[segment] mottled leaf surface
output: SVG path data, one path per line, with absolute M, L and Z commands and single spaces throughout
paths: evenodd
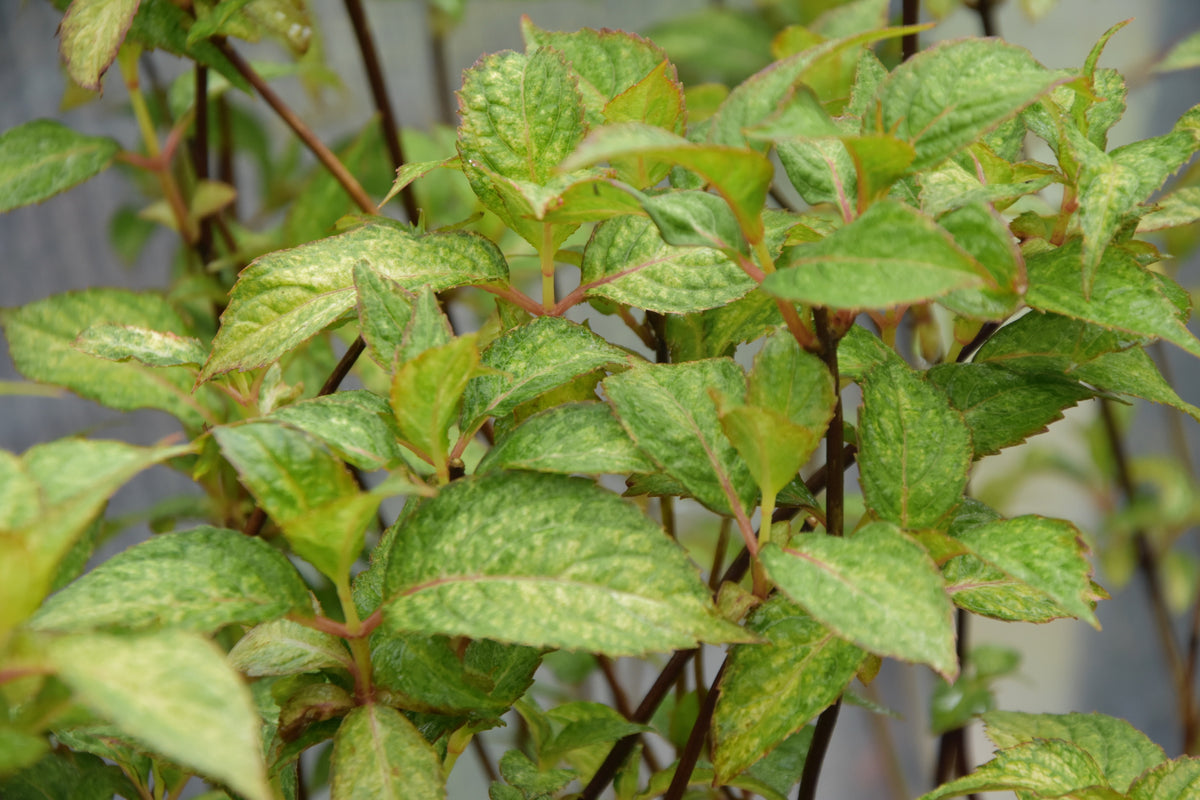
M 139 5 L 139 0 L 73 0 L 59 26 L 60 52 L 70 77 L 81 87 L 94 91 L 101 91 L 101 78 L 115 59 Z
M 342 459 L 361 469 L 374 470 L 388 467 L 399 463 L 403 457 L 398 441 L 399 433 L 394 423 L 390 406 L 385 398 L 365 390 L 346 390 L 285 406 L 271 413 L 271 417 L 308 433 L 324 442 Z
M 221 782 L 251 800 L 268 800 L 274 796 L 268 786 L 261 750 L 261 722 L 246 685 L 227 663 L 224 653 L 211 642 L 194 633 L 170 630 L 135 636 L 92 634 L 61 637 L 49 643 L 48 654 L 61 679 L 69 686 L 80 703 L 136 741 L 184 767 Z
M 645 364 L 604 380 L 604 388 L 619 418 L 639 448 L 686 488 L 690 494 L 718 513 L 734 514 L 733 498 L 745 508 L 752 507 L 757 490 L 753 477 L 722 429 L 711 391 L 738 399 L 745 393 L 745 375 L 733 361 L 728 359 L 711 359 L 671 365 Z
M 485 237 L 465 232 L 440 232 L 417 236 L 395 223 L 376 222 L 289 250 L 280 250 L 260 257 L 240 273 L 201 377 L 206 380 L 232 370 L 246 370 L 267 365 L 343 317 L 356 306 L 357 295 L 352 272 L 357 263 L 373 269 L 381 276 L 411 290 L 428 284 L 436 291 L 467 284 L 507 283 L 508 267 L 499 249 Z
M 608 405 L 601 403 L 572 403 L 554 407 L 529 417 L 521 425 L 499 440 L 478 465 L 477 472 L 482 473 L 494 469 L 518 469 L 569 474 L 621 474 L 653 471 L 655 466 L 635 445 Z
M 241 638 L 229 653 L 229 661 L 236 670 L 250 677 L 290 675 L 301 674 L 326 669 L 350 669 L 352 661 L 343 641 L 329 634 L 305 626 L 289 619 L 275 619 L 255 626 Z
M 766 756 L 837 698 L 855 674 L 865 654 L 858 648 L 835 635 L 785 597 L 777 594 L 751 614 L 746 627 L 766 640 L 763 644 L 738 645 L 732 648 L 721 686 L 713 721 L 714 763 L 718 783 L 725 783 Z
M 1111 785 L 1124 792 L 1142 773 L 1166 760 L 1164 750 L 1127 721 L 1097 713 L 1039 714 L 1010 711 L 992 711 L 983 715 L 987 736 L 997 747 L 1004 748 L 1039 739 L 1059 739 L 1074 744 L 1088 753 L 1102 770 Z
M 41 202 L 90 178 L 107 168 L 120 148 L 119 143 L 110 138 L 80 134 L 53 120 L 44 119 L 31 121 L 0 134 L 0 213 L 24 206 Z
M 497 472 L 455 481 L 417 509 L 395 541 L 387 562 L 384 624 L 392 630 L 461 635 L 540 646 L 587 650 L 617 656 L 693 646 L 697 641 L 737 641 L 746 637 L 740 628 L 718 619 L 697 569 L 665 534 L 631 505 L 585 480 L 537 473 Z
M 1051 739 L 1032 741 L 998 751 L 995 757 L 969 775 L 950 782 L 922 796 L 918 800 L 937 800 L 979 792 L 1011 790 L 1043 797 L 1088 796 L 1082 793 L 1092 787 L 1109 788 L 1103 774 L 1096 762 L 1082 749 L 1066 741 Z
M 473 379 L 468 385 L 463 398 L 462 429 L 472 429 L 486 416 L 500 417 L 512 412 L 517 406 L 567 382 L 572 378 L 605 366 L 625 363 L 632 358 L 630 353 L 609 343 L 585 327 L 558 317 L 544 316 L 508 331 L 492 343 L 482 355 L 481 364 L 495 370 L 500 374 L 487 374 Z
M 770 542 L 759 553 L 768 573 L 782 591 L 814 617 L 838 635 L 873 653 L 929 665 L 941 675 L 952 679 L 958 672 L 951 604 L 938 569 L 924 549 L 886 521 L 867 524 L 848 539 L 811 533 L 793 538 L 786 549 Z
M 597 227 L 584 253 L 581 282 L 585 289 L 585 295 L 602 297 L 616 302 L 663 313 L 689 313 L 722 306 L 745 295 L 756 286 L 755 282 L 727 256 L 712 247 L 684 247 L 667 244 L 655 223 L 645 217 L 622 216 L 603 223 Z
M 183 336 L 189 334 L 181 317 L 160 295 L 103 288 L 55 295 L 0 314 L 16 368 L 30 380 L 57 385 L 116 410 L 155 408 L 164 410 L 191 426 L 199 427 L 209 413 L 204 404 L 213 402 L 204 390 L 192 395 L 195 371 L 182 367 L 152 368 L 133 362 L 114 362 L 86 354 L 73 346 L 78 336 L 93 325 L 108 324 L 128 325 Z
M 49 598 L 29 623 L 35 628 L 55 631 L 122 630 L 172 628 L 211 633 L 228 624 L 251 624 L 279 617 L 293 611 L 304 613 L 310 606 L 306 584 L 284 556 L 262 540 L 227 529 L 203 527 L 186 532 L 159 535 L 114 556 Z
M 199 366 L 207 359 L 207 352 L 198 339 L 167 332 L 156 331 L 129 325 L 99 324 L 85 329 L 73 343 L 76 348 L 90 355 L 110 361 L 136 361 L 147 366 L 159 367 L 180 366 Z
M 884 518 L 910 530 L 937 527 L 960 502 L 967 479 L 967 471 L 972 459 L 971 433 L 962 416 L 943 392 L 898 359 L 875 367 L 863 382 L 863 401 L 858 424 L 859 446 L 858 460 L 863 491 L 868 507 Z
M 336 800 L 394 799 L 433 800 L 446 797 L 445 782 L 440 758 L 414 725 L 400 712 L 387 706 L 371 703 L 356 708 L 346 716 L 334 737 L 331 764 L 332 781 L 331 796 Z
M 762 287 L 771 294 L 787 299 L 837 308 L 882 308 L 936 298 L 954 290 L 983 285 L 989 279 L 983 267 L 932 220 L 914 208 L 887 199 L 872 206 L 856 220 L 818 242 L 786 249 L 778 264 L 779 270 L 766 278 Z

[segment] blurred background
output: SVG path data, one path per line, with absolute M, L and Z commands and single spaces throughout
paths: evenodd
M 1173 696 L 1138 579 L 1115 590 L 1101 568 L 1097 578 L 1116 598 L 1099 606 L 1102 633 L 1072 620 L 1041 626 L 979 622 L 972 627 L 972 642 L 1011 645 L 1023 654 L 1019 673 L 998 685 L 999 708 L 1049 712 L 1098 711 L 1127 719 L 1176 756 L 1180 746 Z M 483 53 L 523 47 L 518 22 L 525 13 L 541 28 L 559 31 L 598 26 L 650 33 L 658 22 L 709 7 L 705 0 L 543 0 L 539 2 L 480 0 L 468 3 L 462 23 L 446 33 L 441 52 L 431 47 L 427 3 L 410 0 L 372 0 L 367 6 L 401 125 L 427 130 L 454 108 L 454 100 L 431 79 L 430 63 L 442 57 L 457 89 L 457 76 Z M 996 4 L 995 19 L 1000 36 L 1028 48 L 1048 67 L 1078 67 L 1101 34 L 1133 13 L 1137 17 L 1111 41 L 1100 64 L 1124 72 L 1130 85 L 1127 112 L 1110 136 L 1111 145 L 1165 133 L 1182 113 L 1200 100 L 1200 70 L 1152 76 L 1148 69 L 1176 40 L 1200 27 L 1200 3 L 1183 0 L 1059 0 L 1042 19 L 1034 23 L 1015 0 Z M 95 286 L 164 287 L 170 279 L 175 237 L 161 228 L 131 264 L 107 247 L 112 216 L 144 198 L 119 170 L 109 170 L 87 184 L 40 205 L 0 215 L 0 306 L 15 307 L 63 291 Z M 823 773 L 821 795 L 830 798 L 891 797 L 898 769 L 911 797 L 929 788 L 936 740 L 926 734 L 934 677 L 927 669 L 887 663 L 877 683 L 877 700 L 897 712 L 898 718 L 878 717 L 851 705 L 844 710 Z M 132 150 L 140 146 L 123 87 L 114 68 L 101 99 L 65 112 L 55 32 L 60 14 L 44 0 L 0 0 L 0 132 L 41 116 L 58 119 L 84 133 L 111 135 Z M 80 432 L 146 444 L 177 431 L 172 419 L 157 412 L 118 413 L 69 395 L 47 397 L 0 394 L 0 447 L 18 453 L 37 443 Z M 373 113 L 358 52 L 340 2 L 313 0 L 327 62 L 346 84 L 312 96 L 292 78 L 274 84 L 327 142 L 362 130 Z M 1049 478 L 1025 485 L 1003 509 L 1007 514 L 1036 513 L 1072 519 L 1087 533 L 1097 528 L 1095 499 L 1068 482 Z M 155 468 L 122 490 L 112 501 L 109 516 L 133 515 L 134 524 L 96 556 L 100 559 L 150 534 L 135 516 L 164 496 L 189 491 L 190 481 L 164 468 Z M 1135 452 L 1164 452 L 1184 439 L 1196 451 L 1198 426 L 1188 418 L 1174 428 L 1160 407 L 1139 406 L 1129 440 Z M 1089 456 L 1078 434 L 1096 414 L 1090 405 L 1074 411 L 1050 433 L 1031 446 L 1085 460 Z M 1200 370 L 1190 357 L 1171 349 L 1165 356 L 1178 392 L 1186 400 L 1200 405 Z M 922 43 L 980 33 L 979 15 L 960 7 L 922 38 Z M 1021 448 L 982 461 L 975 482 L 980 490 L 1027 464 Z M 466 758 L 451 778 L 450 797 L 485 797 L 485 783 Z M 186 62 L 159 53 L 150 58 L 165 84 L 183 71 Z M 619 662 L 618 668 L 631 682 L 652 677 L 645 665 Z M 0 348 L 0 381 L 19 380 L 5 345 Z M 277 45 L 241 48 L 253 58 L 282 59 Z M 1187 289 L 1198 285 L 1195 263 L 1181 265 L 1180 280 Z M 971 747 L 976 761 L 986 760 L 989 746 L 979 734 Z M 264 104 L 241 95 L 238 104 L 265 116 Z M 890 738 L 896 759 L 881 757 L 877 745 Z M 715 674 L 719 653 L 711 651 L 708 675 Z

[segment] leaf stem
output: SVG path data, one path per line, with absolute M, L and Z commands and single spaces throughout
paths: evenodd
M 728 655 L 722 664 L 701 704 L 696 722 L 691 731 L 678 763 L 668 790 L 663 796 L 663 800 L 681 800 L 687 788 L 690 778 L 703 749 L 704 743 L 710 729 L 719 693 L 719 684 L 729 662 Z
M 812 312 L 817 336 L 821 347 L 820 356 L 832 376 L 837 398 L 834 408 L 834 414 L 826 433 L 826 460 L 829 476 L 826 488 L 826 527 L 828 534 L 842 537 L 844 524 L 844 468 L 842 460 L 844 446 L 843 409 L 840 394 L 840 378 L 837 351 L 837 342 L 830 324 L 828 308 L 814 307 Z
M 539 249 L 539 257 L 542 280 L 542 305 L 544 313 L 551 314 L 556 308 L 554 262 L 555 248 L 553 242 L 553 225 L 549 223 L 542 223 L 542 245 Z
M 814 733 L 806 758 L 797 795 L 797 800 L 814 800 L 820 772 L 838 717 L 842 701 L 840 696 L 834 703 L 819 715 L 815 728 Z
M 406 161 L 398 124 L 388 93 L 384 74 L 361 0 L 344 0 L 345 7 L 357 40 L 375 106 L 379 113 L 384 139 L 394 168 L 398 170 Z M 418 222 L 419 212 L 411 184 L 401 191 L 401 200 L 410 223 Z
M 901 26 L 915 26 L 919 22 L 920 0 L 903 0 Z M 919 44 L 918 33 L 914 31 L 903 36 L 901 40 L 902 60 L 907 60 L 919 51 Z
M 1176 637 L 1159 572 L 1159 558 L 1145 530 L 1138 528 L 1133 535 L 1139 570 L 1142 574 L 1159 638 L 1180 707 L 1181 720 L 1184 732 L 1183 750 L 1187 751 L 1194 745 L 1189 739 L 1196 716 L 1196 699 Z M 1102 397 L 1099 402 L 1104 429 L 1116 468 L 1118 484 L 1127 503 L 1134 502 L 1136 491 L 1127 454 L 1109 401 Z
M 360 209 L 367 214 L 376 214 L 377 208 L 358 181 L 337 157 L 274 91 L 258 73 L 221 37 L 214 37 L 209 41 L 228 59 L 231 64 L 254 88 L 275 112 L 302 141 L 337 181 Z

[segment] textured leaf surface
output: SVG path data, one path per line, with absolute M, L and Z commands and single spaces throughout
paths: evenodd
M 697 173 L 726 200 L 737 219 L 742 232 L 751 243 L 761 241 L 764 231 L 761 215 L 774 169 L 766 157 L 755 151 L 721 145 L 695 144 L 669 131 L 641 123 L 632 122 L 604 127 L 590 134 L 571 158 L 563 165 L 565 169 L 573 169 L 616 158 L 650 157 L 667 161 Z
M 631 505 L 587 481 L 553 475 L 499 472 L 454 482 L 419 507 L 398 536 L 390 554 L 385 581 L 385 623 L 391 630 L 462 635 L 541 646 L 587 650 L 617 656 L 693 646 L 697 641 L 737 641 L 746 637 L 742 630 L 718 618 L 696 568 L 665 534 Z
M 1200 791 L 1200 759 L 1192 758 L 1180 758 L 1175 760 L 1163 763 L 1150 770 L 1138 779 L 1132 786 L 1129 793 L 1130 800 L 1186 800 Z
M 1080 244 L 1077 240 L 1028 260 L 1027 265 L 1030 286 L 1025 300 L 1031 307 L 1091 322 L 1106 328 L 1147 337 L 1163 338 L 1200 358 L 1200 344 L 1179 318 L 1177 308 L 1165 291 L 1159 278 L 1145 270 L 1126 251 L 1113 247 L 1105 249 L 1089 300 L 1084 294 L 1079 274 Z
M 252 624 L 310 608 L 308 589 L 287 558 L 261 540 L 227 529 L 203 527 L 185 533 L 162 534 L 110 558 L 47 600 L 31 621 L 33 627 L 45 630 L 76 632 L 109 629 L 178 628 L 211 633 L 228 624 Z
M 460 285 L 508 282 L 507 264 L 497 247 L 484 237 L 464 232 L 432 233 L 419 237 L 392 223 L 376 222 L 293 249 L 274 252 L 258 259 L 240 273 L 202 375 L 205 380 L 232 370 L 246 370 L 267 365 L 332 324 L 356 306 L 357 294 L 353 278 L 353 267 L 360 263 L 409 290 L 429 284 L 436 291 Z
M 2 319 L 16 368 L 29 379 L 61 386 L 113 409 L 157 408 L 172 414 L 189 426 L 199 427 L 208 413 L 202 403 L 211 402 L 205 391 L 192 394 L 195 372 L 185 368 L 150 368 L 137 363 L 118 363 L 87 355 L 74 347 L 75 339 L 90 326 L 108 323 L 133 326 L 180 335 L 189 333 L 178 313 L 159 295 L 115 289 L 91 289 L 56 295 L 3 313 Z
M 276 619 L 255 626 L 241 638 L 229 653 L 229 661 L 236 670 L 251 677 L 301 674 L 326 669 L 349 669 L 352 664 L 349 653 L 341 640 L 329 634 L 318 631 L 287 619 Z
M 928 372 L 929 381 L 948 397 L 952 405 L 962 413 L 971 434 L 974 459 L 995 453 L 1004 448 L 1024 442 L 1028 436 L 1045 431 L 1049 424 L 1062 418 L 1063 411 L 1096 394 L 1092 389 L 1067 376 L 1049 372 L 1023 372 L 1009 370 L 998 363 L 944 364 L 936 366 Z
M 1095 787 L 1108 787 L 1103 774 L 1093 759 L 1082 749 L 1062 740 L 1040 740 L 1022 744 L 999 751 L 994 759 L 978 768 L 971 774 L 948 783 L 922 796 L 919 800 L 938 800 L 977 792 L 1010 790 L 1028 792 L 1040 797 L 1063 797 Z
M 608 405 L 601 403 L 578 403 L 557 406 L 530 417 L 496 444 L 478 465 L 477 472 L 482 473 L 496 468 L 529 470 L 569 474 L 621 474 L 653 471 L 656 467 L 635 445 Z
M 581 282 L 586 288 L 585 295 L 603 297 L 616 302 L 663 313 L 688 313 L 722 306 L 748 293 L 756 284 L 742 269 L 718 250 L 708 247 L 678 247 L 667 244 L 653 221 L 640 216 L 620 216 L 597 227 L 584 253 Z
M 957 244 L 965 250 L 983 266 L 989 277 L 988 285 L 953 292 L 941 298 L 939 302 L 958 313 L 976 318 L 997 319 L 1006 317 L 1016 310 L 1025 287 L 1024 264 L 1018 248 L 1004 219 L 993 209 L 981 203 L 971 203 L 943 215 L 938 222 L 954 239 Z
M 390 401 L 402 440 L 412 445 L 441 469 L 445 466 L 449 444 L 448 433 L 451 425 L 457 418 L 464 391 L 479 365 L 479 354 L 474 333 L 427 350 L 401 365 L 394 374 L 390 394 Z
M 144 746 L 185 767 L 226 784 L 251 800 L 272 799 L 261 754 L 261 723 L 247 687 L 228 664 L 222 651 L 197 634 L 181 631 L 164 631 L 151 634 L 127 637 L 95 634 L 63 637 L 50 643 L 49 654 L 61 677 L 82 704 Z
M 233 464 L 242 482 L 269 516 L 279 524 L 295 552 L 335 580 L 341 580 L 361 549 L 366 522 L 380 499 L 357 494 L 357 486 L 346 467 L 315 439 L 307 434 L 278 423 L 256 422 L 248 424 L 214 429 L 213 434 L 226 458 Z
M 139 472 L 155 463 L 190 452 L 190 447 L 141 448 L 114 441 L 92 441 L 66 438 L 30 448 L 19 461 L 10 455 L 0 459 L 0 476 L 6 480 L 6 492 L 27 492 L 25 498 L 4 509 L 0 531 L 0 637 L 31 615 L 52 588 L 59 565 L 70 553 L 112 494 Z
M 486 415 L 501 417 L 510 413 L 519 405 L 565 383 L 575 377 L 605 366 L 625 363 L 632 358 L 628 352 L 611 344 L 582 326 L 557 317 L 542 316 L 527 324 L 510 330 L 492 343 L 482 356 L 481 363 L 504 374 L 489 374 L 475 378 L 468 384 L 463 401 L 462 421 L 464 430 L 474 428 Z
M 415 296 L 396 282 L 385 277 L 364 262 L 353 264 L 353 278 L 357 293 L 357 302 L 360 331 L 372 358 L 387 371 L 391 370 L 402 345 L 405 331 L 411 321 Z
M 379 631 L 371 637 L 374 680 L 382 687 L 401 696 L 407 707 L 440 714 L 496 717 L 507 711 L 527 690 L 541 661 L 541 651 L 535 648 L 506 644 L 484 639 L 472 640 L 461 655 L 455 641 L 449 637 L 409 633 L 397 634 L 387 631 Z
M 125 325 L 101 324 L 91 326 L 82 332 L 74 343 L 76 348 L 90 355 L 110 361 L 122 361 L 133 360 L 148 366 L 164 367 L 185 365 L 199 367 L 208 356 L 199 339 Z
M 101 78 L 115 59 L 139 5 L 138 0 L 73 0 L 59 26 L 60 52 L 73 81 L 83 88 L 95 91 L 101 91 Z
M 1099 624 L 1092 609 L 1091 567 L 1083 555 L 1085 547 L 1078 530 L 1069 522 L 1029 515 L 972 527 L 956 536 L 976 557 L 1043 593 L 1070 614 L 1098 628 Z
M 34 120 L 0 134 L 0 212 L 41 202 L 90 178 L 107 168 L 120 147 L 114 139 L 80 134 L 53 120 Z
M 438 755 L 417 729 L 403 714 L 387 706 L 370 704 L 353 709 L 346 717 L 334 738 L 331 765 L 332 780 L 331 795 L 336 800 L 378 798 L 385 800 L 408 798 L 415 800 L 433 800 L 446 797 L 442 766 Z
M 785 594 L 840 636 L 873 653 L 929 665 L 949 680 L 958 674 L 951 606 L 940 573 L 924 549 L 888 522 L 876 522 L 863 527 L 848 539 L 811 533 L 793 538 L 786 549 L 769 542 L 759 554 L 772 579 Z
M 318 438 L 331 448 L 340 458 L 361 469 L 374 470 L 395 465 L 402 460 L 402 449 L 398 442 L 399 434 L 394 423 L 391 410 L 386 399 L 366 390 L 347 390 L 282 407 L 271 414 L 271 418 L 285 422 Z
M 1059 739 L 1074 744 L 1089 754 L 1096 762 L 1112 786 L 1123 792 L 1145 771 L 1167 760 L 1163 749 L 1126 721 L 1097 713 L 1039 714 L 1009 711 L 992 711 L 983 715 L 988 737 L 1001 749 L 1038 739 Z
M 713 722 L 715 771 L 718 783 L 723 783 L 756 763 L 838 698 L 855 673 L 866 654 L 828 630 L 785 597 L 776 595 L 751 614 L 746 628 L 764 638 L 766 643 L 734 646 L 722 681 Z
M 986 270 L 929 218 L 912 208 L 895 201 L 879 201 L 857 219 L 820 241 L 785 250 L 777 272 L 766 277 L 762 287 L 771 294 L 788 299 L 837 308 L 882 308 L 936 298 L 953 290 L 983 285 L 987 279 Z
M 971 434 L 960 412 L 953 407 L 946 395 L 902 362 L 896 359 L 871 370 L 863 383 L 863 405 L 859 417 L 859 462 L 862 488 L 868 507 L 884 518 L 904 528 L 913 530 L 938 526 L 959 502 L 965 488 L 972 452 Z
M 1038 64 L 1026 49 L 993 39 L 963 39 L 937 44 L 916 55 L 895 69 L 881 87 L 875 113 L 868 112 L 866 119 L 877 119 L 880 131 L 911 141 L 917 153 L 910 170 L 917 172 L 930 168 L 995 128 L 1054 87 L 1062 78 Z
M 737 399 L 745 393 L 745 377 L 740 368 L 730 359 L 711 359 L 670 365 L 645 364 L 604 380 L 604 388 L 619 418 L 639 447 L 701 502 L 719 513 L 732 514 L 731 495 L 746 508 L 751 508 L 757 491 L 753 477 L 722 429 L 710 390 Z

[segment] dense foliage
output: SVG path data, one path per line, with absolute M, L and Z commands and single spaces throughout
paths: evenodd
M 965 752 L 961 731 L 979 711 L 998 752 L 975 772 L 952 756 L 926 800 L 1008 788 L 1023 798 L 1184 799 L 1200 787 L 1200 761 L 1168 754 L 1123 720 L 989 710 L 991 681 L 1014 668 L 1007 654 L 958 647 L 969 615 L 1030 624 L 1071 617 L 1099 626 L 1087 535 L 1065 519 L 1004 515 L 966 492 L 974 463 L 1043 431 L 1077 403 L 1104 403 L 1109 448 L 1101 481 L 1120 480 L 1138 510 L 1119 545 L 1135 548 L 1149 574 L 1196 511 L 1154 514 L 1130 475 L 1110 403 L 1138 397 L 1200 418 L 1161 375 L 1145 348 L 1161 340 L 1200 358 L 1200 343 L 1186 326 L 1192 303 L 1149 236 L 1200 221 L 1196 187 L 1164 188 L 1200 148 L 1200 106 L 1163 135 L 1110 149 L 1107 134 L 1124 113 L 1125 79 L 1099 64 L 1110 30 L 1078 70 L 1047 69 L 1022 48 L 995 38 L 946 41 L 915 53 L 916 25 L 888 26 L 886 0 L 764 5 L 756 14 L 720 10 L 662 26 L 664 44 L 739 18 L 764 29 L 770 57 L 714 59 L 617 30 L 546 31 L 523 19 L 525 51 L 485 55 L 463 75 L 457 131 L 399 137 L 389 107 L 335 156 L 274 94 L 263 76 L 294 71 L 315 82 L 324 74 L 303 5 L 261 0 L 176 5 L 166 0 L 73 0 L 59 30 L 69 81 L 93 91 L 116 64 L 143 134 L 142 151 L 41 119 L 0 134 L 0 211 L 41 202 L 118 162 L 153 177 L 157 202 L 142 216 L 177 231 L 183 248 L 173 286 L 159 293 L 100 288 L 51 296 L 0 315 L 21 374 L 119 410 L 157 409 L 178 419 L 182 437 L 151 447 L 75 436 L 0 455 L 0 787 L 6 797 L 176 797 L 194 775 L 212 784 L 212 797 L 300 798 L 313 788 L 296 768 L 302 753 L 325 746 L 332 797 L 445 797 L 446 775 L 471 743 L 519 716 L 525 736 L 499 759 L 492 800 L 568 797 L 717 796 L 721 786 L 768 798 L 811 797 L 842 697 L 858 701 L 886 658 L 926 665 L 948 683 L 932 720 L 946 752 Z M 210 171 L 208 148 L 231 150 L 258 124 L 231 101 L 238 90 L 262 95 L 320 161 L 273 229 L 251 230 L 232 214 L 235 186 Z M 192 477 L 205 500 L 159 508 L 154 537 L 84 571 L 104 527 L 105 501 L 135 474 L 161 463 Z M 187 56 L 197 65 L 159 98 L 141 90 L 139 57 L 150 48 Z M 641 705 L 629 702 L 609 659 L 671 654 Z M 539 690 L 554 672 L 568 684 L 596 669 L 616 690 L 613 706 Z M 231 40 L 275 36 L 297 56 L 288 67 L 248 65 Z M 1199 745 L 1192 659 L 1175 654 L 1187 751 Z M 703 644 L 725 649 L 717 676 L 688 687 L 680 676 Z M 279 202 L 266 141 L 257 139 L 264 208 Z M 211 119 L 236 114 L 242 139 L 209 137 Z M 668 724 L 652 715 L 675 685 L 687 689 Z M 1190 39 L 1166 63 L 1180 69 L 1198 61 Z M 433 17 L 445 29 L 463 9 L 438 2 Z M 1028 139 L 1048 144 L 1052 164 L 1027 157 Z M 384 500 L 403 496 L 399 518 L 383 519 Z M 402 143 L 430 155 L 406 163 Z

